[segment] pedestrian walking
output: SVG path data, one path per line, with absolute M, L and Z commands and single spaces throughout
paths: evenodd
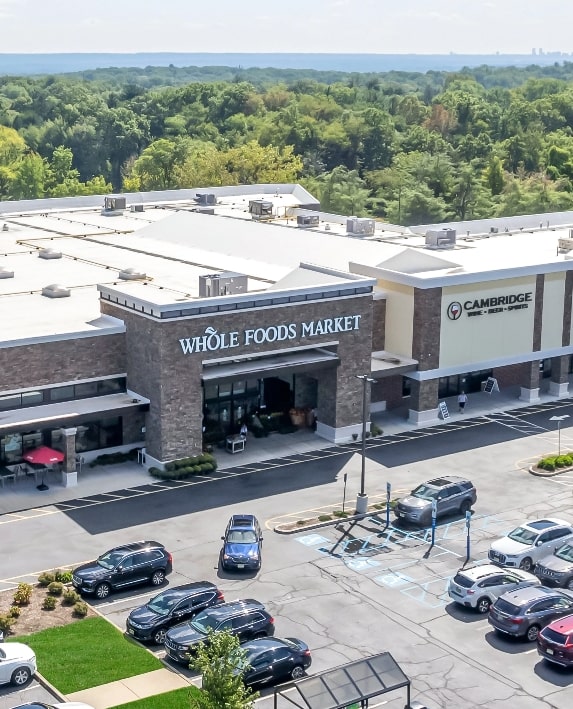
M 464 391 L 462 390 L 458 396 L 459 413 L 464 413 L 466 402 L 467 404 L 468 398 Z

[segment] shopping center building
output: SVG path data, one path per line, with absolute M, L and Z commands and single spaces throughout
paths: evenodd
M 0 203 L 0 465 L 17 463 L 28 450 L 44 444 L 63 451 L 72 470 L 76 453 L 88 459 L 102 452 L 142 448 L 147 466 L 201 453 L 207 439 L 225 438 L 246 423 L 250 430 L 275 417 L 288 418 L 297 425 L 316 425 L 316 434 L 336 443 L 361 433 L 364 391 L 371 411 L 393 411 L 419 426 L 436 422 L 444 397 L 481 390 L 489 377 L 501 389 L 518 386 L 521 399 L 536 401 L 543 381 L 555 397 L 567 396 L 573 349 L 571 311 L 573 284 L 573 212 L 407 228 L 366 219 L 324 214 L 316 200 L 297 184 L 252 186 Z M 367 374 L 374 382 L 365 389 L 361 376 Z

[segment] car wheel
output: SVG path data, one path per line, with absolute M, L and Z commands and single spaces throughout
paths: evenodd
M 107 583 L 101 583 L 96 587 L 95 592 L 95 596 L 99 599 L 104 599 L 108 597 L 111 591 L 111 586 Z
M 460 508 L 460 513 L 464 515 L 469 511 L 471 510 L 471 502 L 468 500 L 464 500 L 461 505 Z
M 22 686 L 26 684 L 30 681 L 32 674 L 28 667 L 23 666 L 14 670 L 11 676 L 10 684 L 17 686 Z
M 527 572 L 531 571 L 533 565 L 532 561 L 529 557 L 525 557 L 520 563 L 519 568 Z
M 163 583 L 165 579 L 165 574 L 163 570 L 158 570 L 153 573 L 153 574 L 151 578 L 151 584 L 155 586 L 160 586 L 158 585 L 164 584 Z
M 153 638 L 154 643 L 158 645 L 164 644 L 166 636 L 166 630 L 164 629 L 159 629 L 154 633 Z
M 290 677 L 294 680 L 301 679 L 304 675 L 304 671 L 303 667 L 297 665 L 297 666 L 293 667 L 293 668 L 290 673 Z
M 530 642 L 532 642 L 536 641 L 539 633 L 540 629 L 538 625 L 533 625 L 528 628 L 526 635 L 526 639 Z
M 482 614 L 488 613 L 491 603 L 490 599 L 486 597 L 483 597 L 478 600 L 476 607 L 477 611 Z

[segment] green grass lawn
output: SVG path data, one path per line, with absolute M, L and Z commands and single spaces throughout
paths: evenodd
M 98 617 L 92 617 L 60 627 L 48 629 L 31 635 L 18 637 L 16 641 L 24 643 L 33 648 L 37 657 L 38 671 L 53 685 L 63 693 L 67 694 L 158 669 L 164 665 L 148 651 L 125 638 L 121 632 L 107 621 Z
M 198 688 L 193 686 L 177 690 L 139 700 L 125 704 L 119 705 L 112 709 L 189 709 L 190 694 L 201 692 Z

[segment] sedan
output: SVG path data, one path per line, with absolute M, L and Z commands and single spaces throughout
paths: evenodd
M 509 591 L 513 591 L 526 586 L 539 586 L 541 582 L 533 574 L 517 569 L 505 569 L 489 564 L 484 564 L 459 570 L 457 574 L 450 580 L 448 588 L 448 595 L 455 602 L 466 607 L 472 608 L 483 614 L 488 612 L 491 604 L 500 596 Z
M 539 585 L 539 587 L 526 587 L 514 592 L 505 593 L 497 599 L 490 609 L 488 621 L 497 631 L 501 633 L 524 638 L 531 642 L 536 640 L 540 630 L 547 625 L 560 618 L 573 613 L 573 592 L 565 590 L 547 588 Z
M 22 686 L 28 683 L 37 669 L 36 659 L 34 651 L 25 644 L 15 642 L 13 643 L 3 643 L 0 647 L 0 684 L 11 684 L 17 686 Z
M 153 598 L 146 604 L 133 610 L 127 618 L 126 625 L 128 634 L 141 641 L 159 644 L 164 643 L 167 630 L 177 624 L 190 619 L 206 608 L 224 602 L 224 595 L 215 585 L 209 582 L 195 582 L 165 590 Z
M 537 640 L 537 648 L 538 652 L 543 658 L 552 663 L 568 668 L 573 667 L 573 614 L 562 618 L 552 623 L 540 631 Z
M 240 646 L 246 651 L 245 663 L 249 666 L 243 673 L 243 680 L 246 685 L 274 684 L 287 679 L 294 680 L 299 679 L 304 676 L 306 670 L 311 664 L 311 654 L 307 645 L 301 640 L 294 638 L 279 639 L 275 638 L 262 638 L 246 642 Z

